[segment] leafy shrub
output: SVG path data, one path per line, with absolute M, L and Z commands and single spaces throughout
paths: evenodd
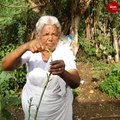
M 7 109 L 8 105 L 11 106 L 9 105 L 13 105 L 17 106 L 21 104 L 20 98 L 16 97 L 12 97 L 6 98 L 8 97 L 3 97 L 1 100 L 1 109 L 0 120 L 11 120 L 11 112 L 10 114 L 8 110 Z
M 15 94 L 17 93 L 20 88 L 24 85 L 25 81 L 25 76 L 26 72 L 25 70 L 25 66 L 22 66 L 16 70 L 8 72 L 3 72 L 5 71 L 0 70 L 0 82 L 1 92 L 2 96 L 7 96 L 5 95 L 10 96 L 16 96 Z M 6 46 L 6 45 L 1 46 L 0 51 L 0 53 L 1 57 L 0 55 L 0 59 L 1 61 L 3 57 L 8 54 L 12 51 L 18 46 L 10 43 Z
M 88 40 L 80 38 L 79 39 L 79 45 L 81 46 L 81 50 L 82 48 L 86 54 L 86 55 L 91 56 L 96 56 L 96 52 L 94 40 Z
M 26 73 L 24 67 L 20 67 L 19 69 L 11 72 L 7 72 L 1 71 L 0 76 L 0 83 L 1 87 L 0 85 L 1 89 L 1 92 L 2 96 L 19 96 L 17 94 L 19 91 L 23 86 L 25 82 L 25 75 Z
M 79 45 L 80 45 L 78 53 L 78 61 L 83 61 L 87 62 L 85 61 L 89 62 L 87 61 L 94 63 L 94 61 L 100 60 L 104 61 L 103 60 L 107 61 L 108 56 L 111 56 L 111 58 L 115 56 L 116 52 L 115 49 L 114 49 L 112 44 L 113 44 L 110 38 L 105 36 L 103 36 L 105 35 L 101 33 L 101 34 L 96 35 L 95 39 L 88 40 L 83 37 L 80 37 L 79 35 Z
M 80 87 L 73 89 L 73 94 L 74 98 L 78 96 L 80 93 Z
M 99 89 L 106 93 L 110 96 L 117 98 L 119 98 L 120 96 L 120 64 L 116 64 L 118 65 L 112 65 L 114 66 L 110 69 L 112 70 L 109 70 L 104 81 L 99 84 Z
M 77 56 L 77 61 L 79 61 L 90 62 L 97 61 L 96 55 L 96 51 L 95 44 L 93 40 L 87 40 L 80 37 L 79 38 L 79 45 L 80 45 Z
M 0 41 L 1 45 L 0 50 L 0 61 L 8 54 L 14 50 L 21 44 L 29 40 L 31 32 L 33 31 L 34 27 L 35 24 L 38 17 L 35 13 L 34 14 L 29 6 L 27 1 L 23 0 L 4 0 L 6 1 L 1 1 L 0 18 Z M 23 66 L 18 69 L 11 72 L 2 72 L 4 71 L 0 70 L 0 82 L 2 94 L 2 96 L 11 95 L 9 96 L 14 96 L 23 85 L 24 85 L 25 81 L 25 76 L 26 72 L 25 70 L 25 66 Z M 12 6 L 13 7 L 8 7 L 8 6 Z
M 34 13 L 32 11 L 28 4 L 28 2 L 24 0 L 3 0 L 5 1 L 1 1 L 0 10 L 0 45 L 1 43 L 0 52 L 0 63 L 3 58 L 4 57 L 15 49 L 21 44 L 22 44 L 30 39 L 31 32 L 33 31 L 36 21 L 38 18 L 38 16 Z M 17 101 L 17 99 L 19 99 L 20 92 L 19 92 L 25 83 L 25 76 L 26 72 L 25 70 L 25 66 L 22 66 L 16 70 L 9 72 L 5 72 L 0 69 L 0 119 L 5 120 L 10 120 L 10 115 L 6 109 L 7 106 L 13 104 L 11 105 L 16 105 L 20 103 L 20 100 Z M 2 108 L 2 112 L 1 110 Z M 2 118 L 1 116 L 2 114 Z
M 106 75 L 106 72 L 110 70 L 111 66 L 110 64 L 106 64 L 105 62 L 98 60 L 100 61 L 94 61 L 96 62 L 92 63 L 93 69 L 91 70 L 93 70 L 92 74 L 93 72 L 93 77 L 96 78 L 101 79 L 105 79 Z

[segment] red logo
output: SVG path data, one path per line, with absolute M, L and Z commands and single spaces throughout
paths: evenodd
M 112 13 L 114 13 L 118 11 L 119 6 L 117 2 L 113 1 L 109 2 L 107 6 L 107 10 Z

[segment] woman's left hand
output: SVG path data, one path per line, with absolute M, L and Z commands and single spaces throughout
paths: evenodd
M 65 70 L 65 64 L 63 60 L 56 60 L 54 61 L 53 61 L 49 64 L 51 65 L 49 71 L 51 73 L 54 75 L 61 75 Z

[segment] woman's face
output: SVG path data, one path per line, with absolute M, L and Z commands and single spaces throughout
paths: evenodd
M 44 25 L 43 29 L 42 29 L 40 34 L 38 35 L 40 35 L 40 39 L 43 45 L 51 51 L 54 51 L 56 47 L 59 40 L 59 37 L 60 35 L 56 26 L 55 25 L 47 24 L 48 25 Z

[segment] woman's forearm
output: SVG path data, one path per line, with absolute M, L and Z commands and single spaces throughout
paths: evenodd
M 23 45 L 22 45 L 11 53 L 4 58 L 3 57 L 2 64 L 2 69 L 6 71 L 14 70 L 14 69 L 18 68 L 21 64 L 21 59 L 20 58 L 23 53 L 27 50 L 26 44 L 25 44 Z
M 75 88 L 77 88 L 80 84 L 80 77 L 77 71 L 77 70 L 66 71 L 66 69 L 60 76 L 70 87 L 74 89 Z

